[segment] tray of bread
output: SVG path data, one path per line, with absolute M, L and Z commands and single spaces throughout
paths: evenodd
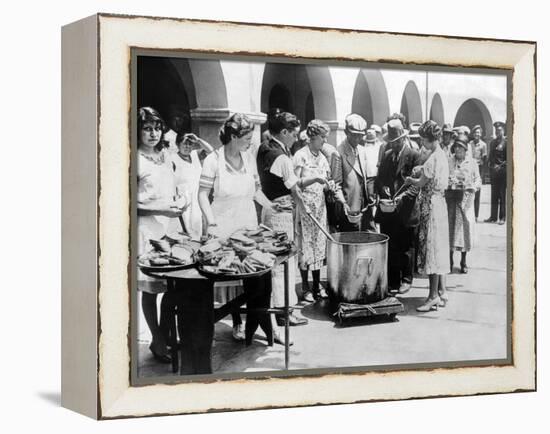
M 242 237 L 246 243 L 251 244 L 250 241 L 254 241 L 258 250 L 276 255 L 279 255 L 287 253 L 294 247 L 294 243 L 289 239 L 287 234 L 283 231 L 275 231 L 264 225 L 259 225 L 256 229 L 239 231 L 235 235 Z
M 277 254 L 285 253 L 291 250 L 293 246 L 285 233 L 273 231 L 265 226 L 256 228 L 239 230 L 226 239 L 214 238 L 207 240 L 199 249 L 197 253 L 198 267 L 199 272 L 208 277 L 218 277 L 222 276 L 231 277 L 235 279 L 258 276 L 269 272 L 274 266 Z
M 187 234 L 181 233 L 174 234 L 166 235 L 162 238 L 157 240 L 153 239 L 148 240 L 152 249 L 139 256 L 137 260 L 138 267 L 144 272 L 161 272 L 174 271 L 192 267 L 196 264 L 196 254 L 201 243 L 192 240 Z

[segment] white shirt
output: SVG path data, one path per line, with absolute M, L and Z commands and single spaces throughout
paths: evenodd
M 174 131 L 170 129 L 164 135 L 164 140 L 168 142 L 169 146 L 168 145 L 168 150 L 172 153 L 176 153 L 179 151 L 178 147 L 176 143 L 177 133 Z
M 282 179 L 286 188 L 290 190 L 294 187 L 299 180 L 294 171 L 294 166 L 292 161 L 287 154 L 288 150 L 286 148 L 283 143 L 276 139 L 277 138 L 272 137 L 272 140 L 279 144 L 286 153 L 277 157 L 273 163 L 270 169 L 270 173 Z
M 364 147 L 365 151 L 365 159 L 366 177 L 368 178 L 377 176 L 378 170 L 378 160 L 381 144 L 377 141 L 373 143 L 365 143 Z

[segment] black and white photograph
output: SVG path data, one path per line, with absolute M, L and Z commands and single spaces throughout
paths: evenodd
M 134 48 L 131 63 L 132 210 L 132 253 L 133 265 L 131 325 L 132 380 L 135 384 L 166 383 L 209 377 L 291 376 L 332 372 L 500 365 L 511 363 L 511 296 L 509 280 L 511 153 L 510 87 L 511 73 L 505 70 L 349 62 L 325 63 L 292 59 L 196 55 Z

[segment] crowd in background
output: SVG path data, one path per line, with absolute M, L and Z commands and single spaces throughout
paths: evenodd
M 344 121 L 345 138 L 336 148 L 327 142 L 331 127 L 316 118 L 303 127 L 294 114 L 275 109 L 269 113 L 266 130 L 259 146 L 252 143 L 254 124 L 243 114 L 236 113 L 225 121 L 220 131 L 218 144 L 210 144 L 191 133 L 176 116 L 167 125 L 155 109 L 144 107 L 138 111 L 138 221 L 140 253 L 148 249 L 148 239 L 160 237 L 179 226 L 196 239 L 206 236 L 227 237 L 240 228 L 257 226 L 260 222 L 275 230 L 286 232 L 298 247 L 297 266 L 290 262 L 290 287 L 295 288 L 295 270 L 299 268 L 302 284 L 299 291 L 290 291 L 290 305 L 296 305 L 299 298 L 308 303 L 328 296 L 320 281 L 321 270 L 326 260 L 326 238 L 310 217 L 315 219 L 332 232 L 375 231 L 389 235 L 388 282 L 390 292 L 404 294 L 410 290 L 415 272 L 428 275 L 430 284 L 429 296 L 416 310 L 424 312 L 446 306 L 448 302 L 445 277 L 454 267 L 454 252 L 461 251 L 460 273 L 468 273 L 467 254 L 474 247 L 482 184 L 480 173 L 488 163 L 491 179 L 491 215 L 486 221 L 504 223 L 506 208 L 506 140 L 504 122 L 494 123 L 496 138 L 488 145 L 481 140 L 483 132 L 480 126 L 469 128 L 438 124 L 433 121 L 408 124 L 400 112 L 390 116 L 384 125 L 370 125 L 358 114 L 349 114 Z M 139 273 L 138 285 L 142 295 L 142 309 L 152 335 L 151 352 L 160 361 L 170 361 L 165 339 L 160 330 L 157 309 L 157 295 L 165 290 L 162 282 Z M 272 271 L 270 306 L 284 306 L 284 274 L 282 268 Z M 227 283 L 218 285 L 217 296 L 220 302 L 233 297 L 243 289 Z M 241 316 L 233 313 L 233 337 L 238 340 L 244 339 Z M 284 343 L 276 325 L 282 325 L 281 318 L 273 316 L 274 342 Z M 307 319 L 291 312 L 290 325 L 307 325 Z

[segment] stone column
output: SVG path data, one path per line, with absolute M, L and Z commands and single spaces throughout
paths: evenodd
M 343 130 L 342 129 L 338 120 L 324 120 L 325 123 L 329 126 L 331 131 L 327 140 L 328 143 L 336 147 L 338 146 L 341 141 L 339 131 Z

